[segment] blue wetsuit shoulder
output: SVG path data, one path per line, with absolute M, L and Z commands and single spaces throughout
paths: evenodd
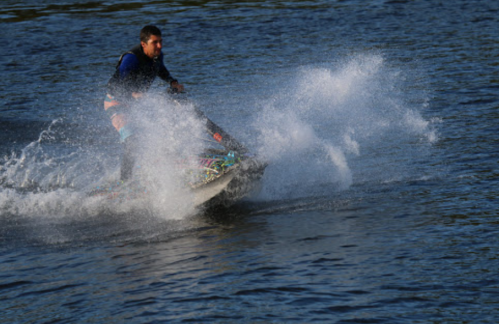
M 135 71 L 139 69 L 139 61 L 137 57 L 133 54 L 129 53 L 124 55 L 121 63 L 119 69 L 121 78 L 125 78 L 130 72 Z

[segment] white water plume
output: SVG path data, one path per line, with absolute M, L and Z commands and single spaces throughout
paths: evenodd
M 404 83 L 406 75 L 399 70 L 388 66 L 381 55 L 357 55 L 335 66 L 304 67 L 294 77 L 281 82 L 278 86 L 281 90 L 270 101 L 262 103 L 262 110 L 255 122 L 255 127 L 259 133 L 259 154 L 269 159 L 270 164 L 265 177 L 264 197 L 280 198 L 312 195 L 319 190 L 344 189 L 348 188 L 354 183 L 355 175 L 363 170 L 355 169 L 358 161 L 362 160 L 363 154 L 375 154 L 371 161 L 381 160 L 393 154 L 390 147 L 397 147 L 416 140 L 422 143 L 432 143 L 438 138 L 431 124 L 422 117 L 418 111 L 426 106 L 426 94 L 418 94 L 417 101 L 423 102 L 423 106 L 410 103 L 407 87 Z
M 137 162 L 140 167 L 138 171 L 151 188 L 151 194 L 147 198 L 149 206 L 155 215 L 171 218 L 181 218 L 196 211 L 193 203 L 194 195 L 186 185 L 186 178 L 193 175 L 186 174 L 187 170 L 193 170 L 179 168 L 179 160 L 194 156 L 203 151 L 206 143 L 202 140 L 205 134 L 203 121 L 198 117 L 192 103 L 180 103 L 176 101 L 167 100 L 163 97 L 151 97 L 142 103 L 143 112 L 134 115 L 136 121 L 135 125 L 139 130 L 141 145 L 141 155 Z

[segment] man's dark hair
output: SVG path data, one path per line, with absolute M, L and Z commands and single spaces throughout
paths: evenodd
M 140 41 L 143 42 L 147 43 L 150 38 L 152 35 L 157 36 L 161 36 L 161 31 L 156 26 L 150 25 L 146 25 L 148 26 L 143 27 L 140 33 Z

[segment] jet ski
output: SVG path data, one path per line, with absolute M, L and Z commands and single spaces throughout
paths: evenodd
M 207 135 L 211 137 L 219 148 L 209 148 L 196 156 L 179 159 L 176 164 L 177 171 L 182 173 L 185 178 L 185 185 L 193 194 L 193 202 L 196 207 L 230 206 L 257 189 L 258 183 L 264 173 L 267 164 L 253 154 L 243 145 L 208 118 L 202 111 L 196 108 L 196 112 L 199 118 L 205 122 Z M 126 182 L 118 181 L 110 182 L 94 188 L 88 194 L 93 197 L 100 196 L 112 200 L 132 200 L 142 198 L 150 194 L 154 187 L 138 177 Z M 179 104 L 186 99 L 175 98 L 176 102 Z

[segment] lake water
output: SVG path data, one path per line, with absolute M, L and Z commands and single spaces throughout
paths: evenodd
M 499 280 L 497 276 L 499 240 L 498 201 L 499 97 L 499 1 L 388 1 L 171 1 L 3 0 L 0 9 L 0 66 L 0 318 L 3 323 L 494 323 L 499 321 Z M 120 55 L 138 42 L 138 33 L 145 24 L 155 24 L 163 30 L 165 62 L 171 73 L 184 84 L 191 102 L 269 163 L 259 192 L 229 208 L 208 212 L 192 208 L 190 194 L 178 186 L 167 168 L 155 174 L 164 186 L 144 201 L 119 202 L 87 197 L 89 187 L 118 174 L 121 145 L 102 108 L 105 86 Z M 155 97 L 165 86 L 157 81 L 142 119 L 143 125 L 158 134 L 150 146 L 154 157 L 194 150 L 199 146 L 191 105 L 176 107 Z

